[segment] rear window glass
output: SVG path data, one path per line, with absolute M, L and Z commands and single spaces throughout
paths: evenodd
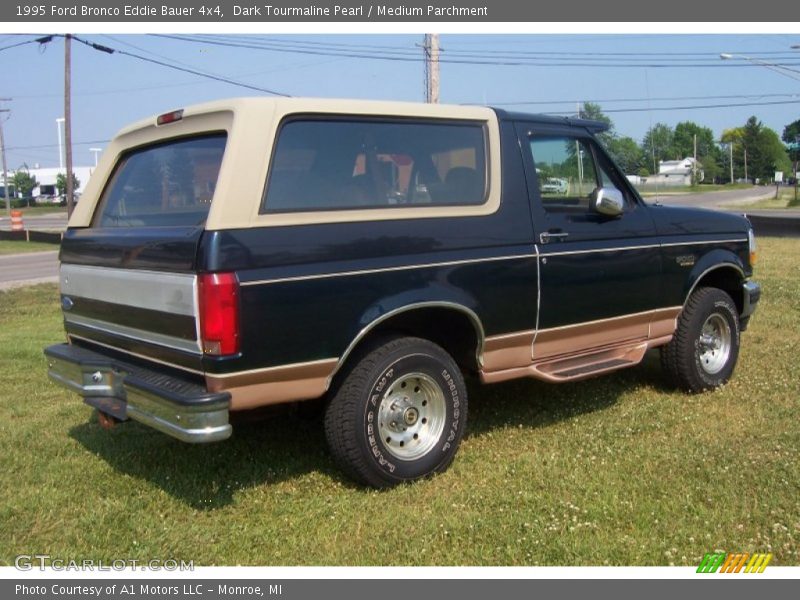
M 480 124 L 457 122 L 394 122 L 306 119 L 288 121 L 281 129 L 271 164 L 270 175 L 262 206 L 262 212 L 353 209 L 437 205 L 473 205 L 485 203 L 486 195 L 486 157 L 485 128 Z
M 118 164 L 101 198 L 93 226 L 103 227 L 197 226 L 204 223 L 208 213 L 216 185 L 226 142 L 226 133 L 179 139 L 135 150 L 124 156 Z

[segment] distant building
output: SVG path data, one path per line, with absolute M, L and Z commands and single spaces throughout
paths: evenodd
M 643 185 L 648 182 L 648 177 L 645 177 L 637 175 L 626 175 L 627 180 L 634 185 Z
M 32 197 L 47 196 L 57 196 L 56 181 L 59 173 L 65 174 L 67 169 L 57 168 L 58 167 L 48 168 L 35 167 L 26 170 L 29 174 L 36 178 L 39 184 L 32 192 Z M 75 192 L 81 194 L 96 167 L 82 166 L 77 166 L 73 168 L 73 172 L 78 180 L 78 185 Z M 9 171 L 9 181 L 16 171 Z
M 55 196 L 59 193 L 56 187 L 56 179 L 59 173 L 67 173 L 66 169 L 61 169 L 57 167 L 35 167 L 31 169 L 16 169 L 26 171 L 36 178 L 39 183 L 30 194 L 35 198 L 42 196 Z M 72 170 L 78 180 L 78 186 L 75 192 L 82 195 L 84 189 L 90 178 L 94 172 L 95 167 L 74 167 Z M 4 195 L 2 183 L 2 173 L 0 173 L 0 197 Z M 8 179 L 10 183 L 15 171 L 8 171 Z M 14 185 L 9 185 L 12 195 L 15 194 Z
M 704 171 L 701 163 L 695 161 L 694 157 L 688 157 L 681 160 L 665 161 L 659 161 L 659 172 L 655 175 L 647 176 L 647 185 L 674 186 L 688 186 L 692 184 L 692 178 L 696 167 L 697 175 L 697 182 L 702 182 L 704 179 Z

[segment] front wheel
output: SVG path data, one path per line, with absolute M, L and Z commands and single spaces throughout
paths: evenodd
M 699 392 L 716 388 L 727 382 L 732 375 L 738 357 L 740 341 L 740 325 L 736 305 L 726 292 L 715 288 L 700 288 L 692 294 L 682 312 L 672 341 L 661 349 L 662 366 L 671 380 L 681 388 L 691 392 Z
M 467 410 L 467 395 L 463 377 L 451 357 L 439 346 L 420 338 L 403 337 L 385 340 L 364 353 L 347 374 L 328 405 L 325 417 L 325 432 L 332 455 L 341 468 L 357 481 L 378 488 L 384 488 L 446 470 L 453 460 L 466 424 Z

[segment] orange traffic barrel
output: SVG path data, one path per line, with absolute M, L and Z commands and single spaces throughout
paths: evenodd
M 22 211 L 16 210 L 11 211 L 11 231 L 20 231 L 24 230 L 23 215 Z

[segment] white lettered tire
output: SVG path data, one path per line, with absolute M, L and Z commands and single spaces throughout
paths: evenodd
M 725 384 L 733 374 L 738 357 L 740 342 L 740 325 L 737 308 L 729 294 L 717 288 L 704 287 L 695 291 L 689 298 L 678 320 L 678 326 L 672 341 L 661 349 L 661 360 L 664 371 L 673 383 L 686 391 L 695 393 L 717 388 Z
M 384 488 L 444 471 L 452 462 L 466 426 L 467 410 L 467 394 L 462 374 L 450 355 L 437 345 L 427 340 L 411 337 L 396 337 L 378 340 L 355 358 L 352 366 L 334 392 L 325 414 L 325 432 L 332 455 L 341 468 L 356 481 L 377 488 Z

